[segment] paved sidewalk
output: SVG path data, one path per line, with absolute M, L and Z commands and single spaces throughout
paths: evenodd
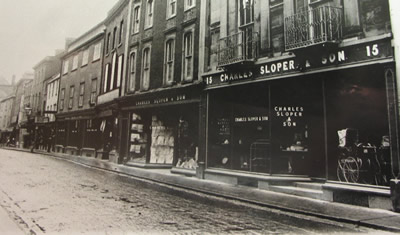
M 213 195 L 246 202 L 292 212 L 320 217 L 341 222 L 351 223 L 357 225 L 392 231 L 396 232 L 400 232 L 400 214 L 382 209 L 375 209 L 313 199 L 286 194 L 273 192 L 256 188 L 233 185 L 212 181 L 199 179 L 195 177 L 189 177 L 171 173 L 169 169 L 145 169 L 115 164 L 105 160 L 100 160 L 93 158 L 84 157 L 55 153 L 49 153 L 37 151 L 37 153 L 45 154 L 51 156 L 81 164 L 92 167 L 106 170 L 168 185 Z M 21 151 L 27 151 L 29 150 L 13 149 Z

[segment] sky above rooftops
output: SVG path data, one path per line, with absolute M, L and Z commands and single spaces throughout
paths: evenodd
M 0 9 L 0 77 L 4 77 L 10 82 L 13 74 L 15 74 L 18 80 L 25 72 L 31 72 L 33 67 L 45 57 L 54 55 L 57 49 L 65 49 L 65 38 L 76 38 L 78 37 L 105 19 L 107 13 L 118 0 L 1 0 Z

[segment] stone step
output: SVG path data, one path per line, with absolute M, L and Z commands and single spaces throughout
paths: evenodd
M 313 183 L 301 182 L 297 182 L 293 185 L 299 188 L 303 188 L 310 189 L 318 190 L 322 191 L 322 184 L 318 183 Z
M 293 186 L 271 186 L 270 185 L 269 190 L 276 192 L 284 193 L 292 195 L 300 196 L 305 197 L 322 200 L 330 201 L 331 200 L 327 195 L 326 196 L 322 190 L 311 189 L 305 188 L 301 188 Z

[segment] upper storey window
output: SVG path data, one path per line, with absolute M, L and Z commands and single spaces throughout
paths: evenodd
M 239 0 L 239 9 L 240 23 L 241 27 L 242 25 L 246 25 L 254 22 L 254 0 Z
M 168 0 L 167 11 L 167 18 L 170 18 L 175 16 L 176 14 L 176 0 Z
M 133 32 L 131 33 L 137 33 L 139 32 L 140 18 L 140 6 L 136 6 L 135 8 L 134 6 L 133 19 L 133 23 L 132 28 Z
M 153 0 L 147 0 L 146 5 L 146 9 L 145 24 L 145 28 L 149 28 L 153 26 L 153 15 L 154 7 Z
M 192 8 L 195 7 L 195 0 L 184 0 L 184 9 L 187 10 Z

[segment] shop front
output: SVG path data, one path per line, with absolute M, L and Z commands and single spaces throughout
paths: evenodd
M 130 106 L 124 106 L 122 110 L 128 118 L 128 133 L 126 142 L 127 152 L 124 162 L 128 165 L 144 167 L 150 167 L 173 168 L 194 170 L 198 167 L 199 135 L 199 117 L 200 91 L 190 89 L 173 89 L 161 91 L 156 94 L 147 94 L 139 95 L 123 100 L 121 104 L 130 104 Z
M 90 157 L 95 157 L 97 149 L 100 149 L 101 138 L 100 137 L 100 120 L 95 118 L 95 110 L 93 109 L 91 110 L 85 110 L 59 114 L 57 116 L 57 121 L 55 127 L 52 128 L 55 133 L 55 140 L 53 140 L 55 144 L 55 152 L 63 152 L 68 154 L 85 156 Z
M 396 171 L 391 162 L 394 154 L 390 144 L 391 140 L 399 138 L 389 129 L 394 115 L 388 107 L 390 103 L 394 103 L 395 96 L 387 74 L 388 69 L 393 67 L 389 41 L 381 41 L 376 44 L 381 52 L 371 59 L 367 53 L 362 57 L 362 49 L 369 48 L 364 45 L 341 49 L 337 52 L 332 52 L 326 56 L 314 54 L 312 58 L 298 58 L 294 56 L 286 59 L 228 71 L 204 77 L 207 88 L 208 109 L 206 164 L 207 171 L 221 175 L 225 174 L 240 173 L 247 175 L 266 175 L 290 177 L 308 177 L 320 180 L 339 181 L 345 183 L 351 183 L 388 186 Z
M 323 164 L 324 146 L 324 127 L 321 80 L 309 78 L 305 79 L 285 79 L 213 90 L 209 92 L 209 110 L 208 167 L 213 167 L 243 171 L 271 174 L 312 174 L 317 175 L 324 172 L 314 172 L 315 165 Z

